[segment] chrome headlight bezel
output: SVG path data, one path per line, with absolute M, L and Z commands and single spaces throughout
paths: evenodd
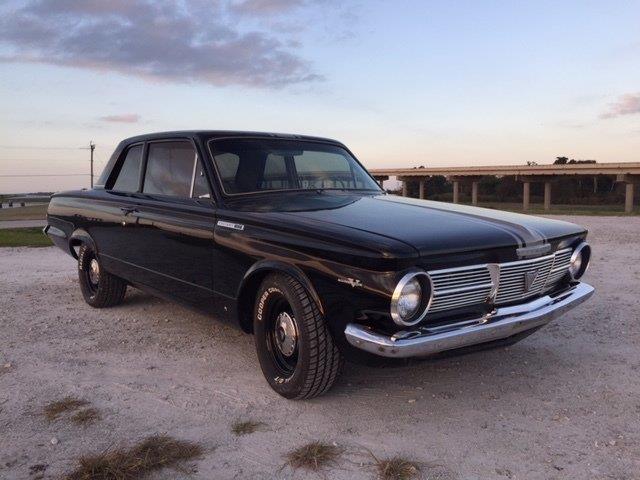
M 427 272 L 423 270 L 416 269 L 408 272 L 399 280 L 394 290 L 392 295 L 390 311 L 392 320 L 398 325 L 403 326 L 411 326 L 415 325 L 424 319 L 433 301 L 433 285 L 430 277 Z M 421 298 L 420 305 L 415 313 L 410 319 L 403 319 L 399 312 L 398 305 L 401 297 L 402 291 L 407 284 L 414 279 L 418 281 L 421 287 Z
M 588 269 L 591 257 L 591 247 L 587 242 L 583 241 L 575 248 L 571 256 L 568 273 L 571 280 L 576 281 L 580 279 Z M 580 259 L 580 265 L 577 270 L 572 269 L 573 266 L 578 259 Z

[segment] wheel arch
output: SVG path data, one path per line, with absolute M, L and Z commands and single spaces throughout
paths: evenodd
M 248 333 L 252 333 L 253 329 L 253 309 L 257 292 L 260 285 L 266 276 L 272 273 L 283 273 L 289 275 L 299 281 L 315 302 L 322 315 L 324 315 L 324 307 L 317 292 L 308 276 L 297 266 L 280 261 L 262 260 L 254 264 L 245 274 L 238 290 L 237 299 L 237 316 L 241 329 Z
M 76 259 L 78 259 L 78 255 L 74 247 L 79 247 L 84 244 L 90 247 L 97 253 L 97 248 L 95 243 L 93 239 L 87 231 L 80 228 L 75 230 L 72 234 L 69 239 L 69 251 L 72 256 Z

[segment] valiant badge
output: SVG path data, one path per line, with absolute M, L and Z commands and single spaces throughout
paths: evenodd
M 361 281 L 357 279 L 349 278 L 338 278 L 337 282 L 347 284 L 354 288 L 357 287 L 362 287 L 363 285 Z

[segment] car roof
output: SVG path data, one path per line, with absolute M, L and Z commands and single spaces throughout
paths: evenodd
M 129 144 L 137 142 L 180 137 L 197 137 L 204 141 L 211 139 L 229 137 L 256 137 L 286 139 L 299 140 L 306 140 L 328 142 L 340 145 L 344 145 L 336 140 L 328 138 L 314 136 L 294 134 L 290 134 L 267 132 L 245 131 L 219 130 L 184 130 L 182 131 L 171 131 L 150 133 L 127 138 L 120 143 L 125 144 Z

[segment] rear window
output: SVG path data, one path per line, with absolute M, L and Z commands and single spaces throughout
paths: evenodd
M 164 195 L 187 198 L 191 196 L 191 186 L 196 158 L 196 153 L 190 142 L 182 141 L 174 141 L 170 142 L 150 143 L 143 189 L 143 193 Z
M 113 190 L 127 192 L 135 192 L 138 190 L 139 182 L 140 167 L 142 158 L 143 145 L 137 145 L 132 147 L 128 150 L 116 179 L 112 187 Z

